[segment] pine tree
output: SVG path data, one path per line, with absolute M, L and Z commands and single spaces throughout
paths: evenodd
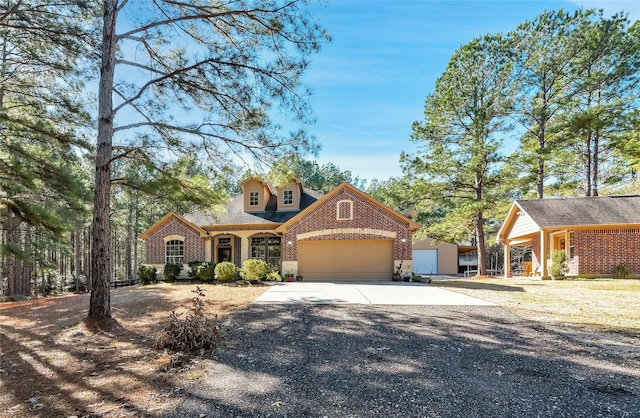
M 413 188 L 413 193 L 439 206 L 445 217 L 432 228 L 450 230 L 458 228 L 473 232 L 478 254 L 478 273 L 486 276 L 486 236 L 485 231 L 486 213 L 495 207 L 501 182 L 506 181 L 501 171 L 503 159 L 499 151 L 504 133 L 509 128 L 508 117 L 512 110 L 514 92 L 511 74 L 512 70 L 507 43 L 500 35 L 488 35 L 482 38 L 475 39 L 455 52 L 445 71 L 437 80 L 435 91 L 427 97 L 425 108 L 425 121 L 414 122 L 412 140 L 420 147 L 416 156 L 403 155 L 406 173 L 416 178 Z
M 277 127 L 269 117 L 269 111 L 276 107 L 302 120 L 309 116 L 305 90 L 301 88 L 300 77 L 308 63 L 308 56 L 319 49 L 320 42 L 327 37 L 304 8 L 305 2 L 296 0 L 285 3 L 270 0 L 240 2 L 176 1 L 130 2 L 123 0 L 104 0 L 100 54 L 101 60 L 98 99 L 98 115 L 94 209 L 92 227 L 93 275 L 89 317 L 97 319 L 111 318 L 109 289 L 112 261 L 109 219 L 113 160 L 135 158 L 154 170 L 160 171 L 185 155 L 197 155 L 209 162 L 208 171 L 214 175 L 228 171 L 234 158 L 258 161 L 308 150 L 312 145 L 302 131 L 290 136 L 279 135 Z M 123 69 L 119 74 L 128 74 L 124 79 L 116 79 L 116 65 Z M 126 120 L 116 123 L 116 118 L 126 112 Z

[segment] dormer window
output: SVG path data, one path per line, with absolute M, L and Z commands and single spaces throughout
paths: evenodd
M 249 195 L 249 206 L 258 206 L 259 204 L 259 196 L 258 192 L 250 192 Z
M 293 190 L 285 190 L 283 193 L 283 205 L 292 205 L 293 203 Z

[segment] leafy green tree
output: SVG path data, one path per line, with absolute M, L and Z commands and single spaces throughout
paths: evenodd
M 371 180 L 366 190 L 367 194 L 399 212 L 403 213 L 408 209 L 416 208 L 421 199 L 413 193 L 414 182 L 410 176 L 404 176 L 400 177 L 393 177 L 386 180 L 381 180 L 375 179 Z
M 88 317 L 102 319 L 111 317 L 109 286 L 112 258 L 109 223 L 112 163 L 133 156 L 148 167 L 158 171 L 185 155 L 197 155 L 208 162 L 207 171 L 214 177 L 229 170 L 234 159 L 268 160 L 286 153 L 298 154 L 309 150 L 312 145 L 302 131 L 283 137 L 268 115 L 271 109 L 277 108 L 304 121 L 310 113 L 307 103 L 307 92 L 300 86 L 300 76 L 308 64 L 308 56 L 318 50 L 326 35 L 304 8 L 306 2 L 294 0 L 284 3 L 271 0 L 209 2 L 202 0 L 187 2 L 163 0 L 152 2 L 129 2 L 125 0 L 102 0 L 103 16 L 100 54 L 101 60 L 98 99 L 98 129 L 93 224 L 93 280 Z M 125 79 L 117 79 L 116 74 L 127 74 Z M 116 65 L 123 69 L 116 72 Z
M 412 193 L 424 199 L 445 207 L 443 217 L 439 224 L 441 230 L 452 228 L 452 224 L 474 234 L 477 245 L 479 275 L 486 275 L 486 257 L 485 214 L 488 209 L 495 207 L 501 182 L 505 181 L 501 171 L 503 159 L 499 151 L 505 132 L 509 129 L 508 118 L 512 111 L 513 99 L 512 67 L 506 42 L 500 35 L 487 36 L 473 40 L 456 51 L 452 57 L 444 73 L 438 78 L 434 92 L 427 97 L 425 107 L 425 121 L 414 122 L 412 138 L 420 148 L 416 155 L 402 155 L 405 173 L 416 178 Z
M 311 189 L 325 194 L 343 182 L 349 183 L 356 187 L 363 189 L 366 183 L 358 177 L 353 177 L 351 171 L 347 170 L 342 170 L 333 163 L 328 163 L 321 165 L 316 161 L 307 160 L 295 155 L 283 157 L 274 164 L 274 169 L 271 176 L 275 182 L 286 181 L 293 177 L 300 179 L 305 186 Z

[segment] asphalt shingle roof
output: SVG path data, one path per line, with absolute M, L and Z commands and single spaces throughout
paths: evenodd
M 301 209 L 293 211 L 276 211 L 277 197 L 273 194 L 268 202 L 265 211 L 249 212 L 244 212 L 244 194 L 237 195 L 225 206 L 221 212 L 211 213 L 207 213 L 199 211 L 184 216 L 187 220 L 200 227 L 216 225 L 268 224 L 276 223 L 279 224 L 286 222 L 315 202 L 324 195 L 311 189 L 304 188 L 301 200 Z
M 517 200 L 518 205 L 541 227 L 546 227 L 570 225 L 603 225 L 640 224 L 640 196 L 611 196 L 607 197 L 569 198 L 556 198 L 532 200 Z

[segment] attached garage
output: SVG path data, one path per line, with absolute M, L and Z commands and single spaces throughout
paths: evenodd
M 337 280 L 390 280 L 393 272 L 393 240 L 388 239 L 368 239 L 364 240 L 310 240 L 298 242 L 298 274 L 304 276 L 304 280 L 332 281 Z
M 438 274 L 438 252 L 437 248 L 432 250 L 412 250 L 412 265 L 414 273 L 423 274 Z

